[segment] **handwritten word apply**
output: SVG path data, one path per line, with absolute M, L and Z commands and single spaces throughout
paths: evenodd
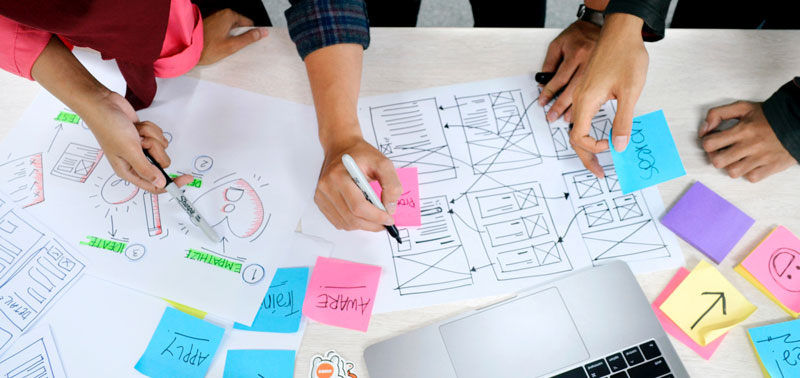
M 182 377 L 187 378 L 204 377 L 218 348 L 224 333 L 224 329 L 168 306 L 153 336 L 144 353 L 135 366 L 136 370 L 152 378 Z
M 381 271 L 379 266 L 366 265 L 337 259 L 318 257 L 308 287 L 303 307 L 303 314 L 314 320 L 327 324 L 362 331 L 367 330 L 371 316 Z
M 662 110 L 660 110 L 634 118 L 631 132 L 630 141 L 625 151 L 617 153 L 612 144 L 610 150 L 623 195 L 685 175 L 685 171 Z

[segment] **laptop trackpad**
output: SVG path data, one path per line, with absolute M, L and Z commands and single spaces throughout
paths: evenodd
M 588 359 L 589 354 L 557 289 L 553 287 L 521 298 L 517 298 L 493 308 L 441 326 L 440 331 L 458 378 L 515 377 L 537 377 Z

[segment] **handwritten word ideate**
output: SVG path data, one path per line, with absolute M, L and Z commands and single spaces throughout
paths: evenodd
M 223 336 L 224 329 L 173 308 L 167 307 L 144 353 L 135 366 L 136 370 L 151 378 L 168 378 L 172 377 L 195 378 L 201 378 L 205 376 L 209 368 Z
M 723 335 L 732 327 L 748 318 L 757 309 L 714 267 L 703 259 L 678 286 L 670 296 L 661 304 L 660 309 L 685 333 L 694 341 L 701 346 L 706 346 Z
M 397 206 L 396 211 L 393 216 L 395 220 L 395 225 L 399 227 L 417 227 L 421 226 L 420 193 L 419 194 L 418 172 L 416 167 L 407 167 L 405 168 L 398 168 L 396 171 L 402 187 L 402 192 L 400 197 L 397 202 Z M 381 197 L 382 189 L 379 182 L 373 180 L 370 184 L 378 197 Z
M 223 378 L 292 378 L 294 375 L 295 355 L 295 351 L 291 350 L 228 350 L 225 363 Z
M 800 320 L 793 320 L 749 329 L 750 340 L 755 350 L 765 376 L 776 378 L 800 377 Z
M 631 134 L 626 150 L 618 154 L 611 144 L 610 149 L 614 165 L 623 195 L 683 176 L 686 174 L 663 112 L 659 110 L 633 118 Z M 608 138 L 610 145 L 612 138 Z
M 316 321 L 330 325 L 366 332 L 370 320 L 381 271 L 381 267 L 325 257 L 318 257 L 309 283 L 303 307 L 303 314 Z
M 304 302 L 308 280 L 309 268 L 305 267 L 297 268 L 279 268 L 274 275 L 267 293 L 264 298 L 251 328 L 239 323 L 234 324 L 235 329 L 264 332 L 293 333 L 299 330 L 302 315 L 301 310 Z

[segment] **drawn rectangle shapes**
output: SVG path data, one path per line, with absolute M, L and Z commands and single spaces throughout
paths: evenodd
M 27 259 L 27 255 L 38 242 L 43 238 L 44 234 L 24 220 L 12 209 L 0 218 L 0 287 L 6 283 L 8 274 L 13 274 L 19 265 L 24 263 Z
M 581 207 L 581 210 L 584 214 L 588 227 L 595 227 L 605 225 L 613 222 L 614 220 L 610 210 L 605 200 L 601 200 L 601 201 L 585 205 Z
M 400 295 L 418 294 L 455 288 L 473 284 L 469 264 L 447 204 L 447 197 L 442 196 L 421 199 L 422 226 L 418 228 L 400 230 L 403 243 L 399 244 L 390 238 L 397 282 L 397 289 Z
M 541 164 L 542 160 L 526 113 L 527 109 L 523 101 L 521 90 L 511 90 L 486 94 L 456 98 L 460 118 L 462 123 L 461 127 L 466 139 L 474 174 L 479 174 L 504 171 L 528 167 Z
M 547 121 L 546 114 L 551 108 L 555 99 L 541 108 L 544 120 L 548 124 L 552 138 L 554 150 L 559 160 L 578 157 L 569 142 L 570 125 L 561 118 L 553 122 Z M 616 102 L 613 100 L 604 104 L 593 118 L 590 130 L 590 135 L 596 139 L 608 139 L 616 110 Z M 543 89 L 539 87 L 538 91 L 540 95 Z
M 643 213 L 640 207 L 636 198 L 635 194 L 631 194 L 621 197 L 617 197 L 613 199 L 615 208 L 618 214 L 619 219 L 623 221 L 634 218 L 643 216 Z
M 90 147 L 75 143 L 69 143 L 69 144 L 51 171 L 52 175 L 81 183 L 85 182 L 99 162 L 102 157 L 103 153 L 99 148 Z
M 598 178 L 591 173 L 588 172 L 585 174 L 573 176 L 573 184 L 577 192 L 578 197 L 582 199 L 587 198 L 598 196 L 603 194 L 603 190 L 601 186 Z
M 524 248 L 506 251 L 498 253 L 497 258 L 500 268 L 504 272 L 510 272 L 540 266 L 532 246 Z
M 42 154 L 38 153 L 9 161 L 0 165 L 0 177 L 8 178 L 2 184 L 1 189 L 11 197 L 13 201 L 19 204 L 23 207 L 31 206 L 44 201 L 44 190 L 43 175 Z
M 502 193 L 476 197 L 481 216 L 483 218 L 488 218 L 494 216 L 500 215 L 531 208 L 538 206 L 538 198 L 532 189 L 522 190 L 509 190 Z
M 419 170 L 419 180 L 420 184 L 442 181 L 456 178 L 455 165 L 444 133 L 443 126 L 439 113 L 439 107 L 435 98 L 424 99 L 370 108 L 370 119 L 376 140 L 376 145 L 382 153 L 395 163 L 397 167 L 416 166 Z

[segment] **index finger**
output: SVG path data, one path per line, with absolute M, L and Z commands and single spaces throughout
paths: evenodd
M 369 202 L 355 183 L 351 180 L 345 180 L 342 187 L 338 189 L 350 211 L 351 215 L 359 218 L 369 223 L 384 225 L 390 225 L 394 224 L 394 219 L 386 212 L 380 209 L 375 205 Z
M 573 127 L 570 133 L 570 142 L 575 146 L 592 153 L 599 153 L 608 150 L 608 140 L 597 140 L 589 135 L 591 128 L 591 122 L 594 116 L 599 110 L 603 103 L 602 99 L 598 100 L 599 96 L 592 94 L 585 95 L 573 96 Z

